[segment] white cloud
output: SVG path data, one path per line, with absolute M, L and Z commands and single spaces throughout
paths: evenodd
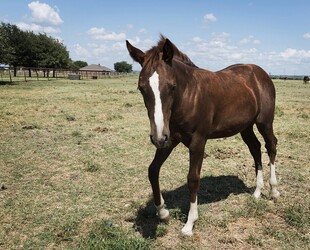
M 295 59 L 301 60 L 306 59 L 310 59 L 310 50 L 299 50 L 291 48 L 289 48 L 279 54 L 282 58 L 287 59 Z
M 56 8 L 58 7 L 51 8 L 48 4 L 44 3 L 40 3 L 39 1 L 34 1 L 28 4 L 29 9 L 31 12 L 31 20 L 28 21 L 30 22 L 20 22 L 15 24 L 22 30 L 32 31 L 35 33 L 45 33 L 51 35 L 55 37 L 55 34 L 58 34 L 62 32 L 58 26 L 63 22 L 58 13 L 60 11 Z M 57 38 L 57 39 L 62 40 L 61 38 Z
M 236 53 L 232 53 L 230 56 L 230 59 L 237 60 L 242 60 L 244 58 L 244 54 L 241 52 L 234 52 Z
M 107 45 L 103 44 L 99 44 L 99 45 L 94 46 L 92 50 L 92 54 L 97 55 L 103 54 L 109 51 L 109 47 Z
M 29 4 L 28 5 L 29 8 L 31 12 L 32 18 L 35 23 L 48 23 L 52 25 L 59 25 L 63 23 L 63 21 L 60 17 L 58 11 L 58 9 L 56 7 L 52 8 L 52 7 L 45 3 L 41 3 L 38 1 L 34 1 Z
M 90 63 L 101 63 L 108 67 L 113 68 L 113 64 L 118 61 L 124 60 L 124 55 L 128 54 L 123 52 L 126 50 L 126 46 L 124 42 L 113 42 L 109 41 L 102 43 L 87 43 L 85 46 L 80 44 L 74 44 L 70 49 L 70 54 L 73 60 L 84 60 Z
M 192 41 L 196 43 L 201 43 L 203 41 L 202 38 L 198 37 L 194 37 L 193 36 Z
M 33 23 L 30 24 L 22 22 L 20 22 L 16 24 L 21 30 L 30 31 L 32 31 L 36 33 L 43 33 L 52 34 L 56 34 L 61 32 L 59 28 L 57 28 L 50 26 L 44 26 Z
M 106 34 L 102 36 L 102 40 L 115 41 L 124 41 L 126 38 L 126 34 L 124 33 L 120 33 L 118 34 L 114 32 L 113 32 Z
M 244 38 L 240 40 L 239 43 L 242 44 L 247 44 L 251 41 L 247 38 Z
M 126 45 L 125 44 L 124 42 L 117 42 L 112 45 L 112 50 L 117 51 L 123 51 L 124 50 Z
M 231 36 L 230 35 L 230 34 L 226 32 L 222 32 L 218 33 L 215 32 L 213 33 L 212 34 L 213 37 L 217 37 L 220 38 L 225 39 Z
M 218 40 L 213 40 L 209 42 L 209 45 L 212 47 L 222 48 L 226 47 L 226 43 L 224 41 Z
M 233 64 L 240 63 L 253 63 L 259 65 L 268 72 L 275 74 L 281 74 L 285 71 L 286 74 L 305 74 L 308 70 L 310 63 L 310 50 L 306 50 L 290 48 L 280 51 L 262 51 L 262 47 L 257 45 L 261 43 L 259 39 L 251 35 L 236 41 L 234 35 L 224 32 L 212 33 L 211 37 L 200 34 L 191 38 L 185 43 L 181 43 L 177 41 L 173 41 L 181 50 L 189 56 L 194 63 L 200 67 L 215 71 L 219 70 Z M 131 59 L 126 50 L 125 41 L 126 33 L 121 40 L 111 38 L 123 33 L 109 32 L 104 28 L 100 27 L 93 27 L 86 32 L 93 40 L 88 44 L 83 47 L 75 45 L 75 51 L 74 55 L 80 55 L 73 58 L 78 59 L 83 59 L 90 62 L 100 63 L 108 67 L 113 68 L 113 63 L 119 61 L 128 60 L 131 64 Z M 136 36 L 131 36 L 128 40 L 135 46 L 144 51 L 146 51 L 157 43 L 157 38 L 154 40 L 151 35 L 147 36 L 137 29 Z M 132 62 L 135 69 L 140 69 L 139 65 Z M 111 39 L 107 37 L 110 35 Z
M 146 29 L 145 28 L 141 28 L 138 32 L 140 34 L 147 34 L 148 33 Z
M 148 37 L 144 39 L 138 36 L 136 36 L 132 38 L 128 38 L 128 41 L 133 45 L 139 48 L 140 50 L 145 51 L 149 49 L 156 44 L 158 40 L 153 40 L 152 38 Z M 127 55 L 128 53 L 126 46 L 124 46 L 124 50 Z
M 306 33 L 302 36 L 306 39 L 310 39 L 310 33 Z
M 80 45 L 81 44 L 74 44 L 73 47 L 73 53 L 74 53 L 76 58 L 79 58 L 79 60 L 83 59 L 84 61 L 85 59 L 90 57 L 90 54 L 88 50 Z
M 90 29 L 89 29 L 87 33 L 94 39 L 98 40 L 109 41 L 124 41 L 126 38 L 126 34 L 122 32 L 121 33 L 111 32 L 106 31 L 104 28 L 100 28 L 94 27 Z
M 213 33 L 211 39 L 204 39 L 201 37 L 193 37 L 182 52 L 188 54 L 193 62 L 200 67 L 215 71 L 223 68 L 232 64 L 241 63 L 253 63 L 259 65 L 267 71 L 276 74 L 283 74 L 283 69 L 286 69 L 286 74 L 304 74 L 309 71 L 310 59 L 310 50 L 300 50 L 292 48 L 288 48 L 284 50 L 276 52 L 264 52 L 254 46 L 261 42 L 253 36 L 251 36 L 244 38 L 238 42 L 231 40 L 230 34 L 224 33 Z
M 93 35 L 98 35 L 103 34 L 105 33 L 105 29 L 104 28 L 100 28 L 94 27 L 88 30 L 88 34 Z
M 132 39 L 128 39 L 129 42 L 134 45 L 137 46 L 140 42 L 141 41 L 139 37 L 137 35 L 136 37 Z
M 239 44 L 245 45 L 248 44 L 253 44 L 257 45 L 261 43 L 260 40 L 254 38 L 254 36 L 251 36 L 244 38 L 239 41 Z
M 217 20 L 217 19 L 214 15 L 213 13 L 206 13 L 208 14 L 204 15 L 203 20 L 204 22 L 208 24 L 209 23 L 218 21 Z

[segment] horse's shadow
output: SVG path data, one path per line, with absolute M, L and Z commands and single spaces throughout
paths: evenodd
M 231 194 L 249 193 L 253 191 L 253 188 L 248 188 L 241 179 L 236 176 L 230 176 L 218 176 L 217 177 L 209 176 L 205 177 L 200 180 L 200 190 L 198 193 L 198 204 L 204 204 L 216 202 L 226 199 Z M 137 212 L 134 224 L 135 229 L 145 238 L 149 238 L 154 239 L 156 236 L 157 227 L 160 222 L 156 215 L 156 210 L 153 203 L 153 199 L 150 199 L 145 206 L 141 207 Z M 187 215 L 189 204 L 189 192 L 186 184 L 172 191 L 163 192 L 163 196 L 168 209 L 170 210 L 170 215 L 173 217 L 184 221 Z

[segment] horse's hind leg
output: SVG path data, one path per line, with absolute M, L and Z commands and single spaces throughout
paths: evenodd
M 252 125 L 248 127 L 248 128 L 241 132 L 241 135 L 243 140 L 249 148 L 250 152 L 254 159 L 255 164 L 256 176 L 256 188 L 253 194 L 255 198 L 259 198 L 261 194 L 261 190 L 264 185 L 263 178 L 262 166 L 261 157 L 261 145 L 253 131 L 253 125 Z
M 265 147 L 266 147 L 270 162 L 269 164 L 270 166 L 270 177 L 269 181 L 271 189 L 271 195 L 273 198 L 277 198 L 281 195 L 280 194 L 277 189 L 277 181 L 275 169 L 275 159 L 277 151 L 276 148 L 277 143 L 277 139 L 274 134 L 273 131 L 272 123 L 269 125 L 261 124 L 257 124 L 257 127 L 259 131 L 263 137 L 265 141 Z

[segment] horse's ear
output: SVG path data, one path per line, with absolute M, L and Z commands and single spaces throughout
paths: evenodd
M 174 46 L 172 42 L 168 39 L 167 40 L 166 38 L 165 43 L 163 47 L 163 59 L 166 63 L 170 64 L 173 58 L 174 52 Z
M 139 49 L 131 45 L 127 39 L 126 42 L 127 49 L 129 53 L 133 60 L 137 62 L 142 66 L 143 62 L 144 62 L 144 54 L 145 56 L 144 52 L 143 52 Z

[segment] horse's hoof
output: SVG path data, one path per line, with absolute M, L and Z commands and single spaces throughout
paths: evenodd
M 169 220 L 170 216 L 169 210 L 168 210 L 163 207 L 164 208 L 159 209 L 157 214 L 160 220 L 161 221 L 165 222 Z
M 255 199 L 259 199 L 261 195 L 261 191 L 259 190 L 255 190 L 254 194 L 253 192 L 253 196 Z
M 275 200 L 277 200 L 280 196 L 280 192 L 276 190 L 275 191 L 271 191 L 271 197 Z
M 170 215 L 168 214 L 169 215 L 163 218 L 159 218 L 160 222 L 164 223 L 168 223 L 170 219 Z
M 183 235 L 188 236 L 192 236 L 193 234 L 192 229 L 185 226 L 184 226 L 181 231 Z

